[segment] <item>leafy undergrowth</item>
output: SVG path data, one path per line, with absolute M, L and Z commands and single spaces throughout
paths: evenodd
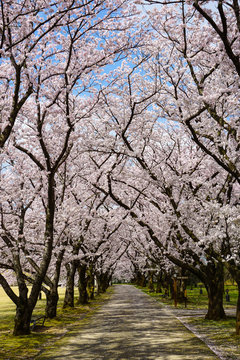
M 67 333 L 71 331 L 76 327 L 84 323 L 88 317 L 94 314 L 101 304 L 109 298 L 113 290 L 112 288 L 109 288 L 107 292 L 98 296 L 87 305 L 76 305 L 74 308 L 62 309 L 64 289 L 60 289 L 60 297 L 57 317 L 53 319 L 46 319 L 45 323 L 43 327 L 36 327 L 34 331 L 29 335 L 25 336 L 13 336 L 12 334 L 14 321 L 15 308 L 11 301 L 6 297 L 0 288 L 0 341 L 1 345 L 0 352 L 0 359 L 7 360 L 22 360 L 33 359 L 45 349 Z M 45 310 L 45 299 L 43 296 L 43 299 L 38 301 L 34 314 L 37 315 L 43 315 Z

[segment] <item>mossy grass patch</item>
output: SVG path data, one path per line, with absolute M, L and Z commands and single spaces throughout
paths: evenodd
M 13 331 L 15 312 L 15 306 L 0 287 L 0 341 L 1 345 L 0 352 L 0 359 L 11 360 L 22 360 L 33 359 L 44 350 L 51 346 L 69 332 L 73 331 L 77 327 L 82 325 L 99 307 L 103 302 L 110 298 L 113 288 L 109 288 L 106 293 L 96 296 L 94 300 L 90 301 L 88 305 L 77 305 L 77 297 L 75 300 L 76 306 L 73 308 L 62 309 L 65 290 L 64 288 L 59 288 L 59 299 L 57 317 L 53 319 L 46 319 L 45 323 L 43 327 L 36 326 L 30 335 L 20 336 L 12 336 Z M 43 295 L 41 300 L 39 300 L 33 313 L 34 316 L 44 315 L 46 302 L 45 296 Z M 17 288 L 13 288 L 17 292 Z

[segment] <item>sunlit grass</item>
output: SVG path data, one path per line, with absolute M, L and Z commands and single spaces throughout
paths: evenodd
M 12 335 L 14 324 L 15 306 L 5 293 L 1 287 L 0 288 L 0 359 L 8 360 L 24 360 L 34 358 L 43 349 L 52 344 L 66 333 L 74 328 L 74 326 L 79 326 L 86 316 L 90 316 L 96 310 L 103 300 L 108 298 L 112 290 L 110 288 L 107 293 L 97 297 L 86 306 L 76 305 L 75 308 L 62 309 L 65 289 L 63 288 L 59 288 L 59 300 L 57 317 L 53 319 L 46 319 L 45 323 L 43 328 L 38 328 L 29 335 L 25 336 L 14 336 Z M 39 300 L 33 313 L 33 315 L 44 315 L 46 302 L 44 293 L 41 300 Z M 17 293 L 17 288 L 12 289 Z
M 189 305 L 195 307 L 204 308 L 208 303 L 207 291 L 203 286 L 202 290 L 202 294 L 200 294 L 200 287 L 194 288 L 191 289 L 190 286 L 187 290 L 187 294 L 188 302 Z M 223 303 L 225 308 L 236 306 L 238 294 L 237 286 L 235 285 L 225 285 L 225 293 L 223 297 Z M 227 288 L 229 290 L 230 302 L 226 301 L 226 292 Z
M 189 286 L 187 289 L 187 308 L 194 309 L 206 309 L 208 304 L 208 299 L 206 287 L 202 287 L 202 293 L 200 293 L 200 286 L 193 288 Z M 237 286 L 229 284 L 231 285 L 225 285 L 225 293 L 223 299 L 223 303 L 225 308 L 235 307 L 237 302 L 238 293 Z M 146 293 L 155 298 L 159 300 L 167 305 L 174 306 L 174 300 L 170 297 L 166 297 L 161 293 L 157 293 L 149 291 L 148 287 L 143 288 L 139 287 Z M 229 289 L 230 302 L 226 302 L 226 289 Z M 178 301 L 177 306 L 179 308 L 185 308 L 185 303 L 179 303 Z

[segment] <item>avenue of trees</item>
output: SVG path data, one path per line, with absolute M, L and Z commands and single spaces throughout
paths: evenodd
M 0 150 L 0 284 L 16 306 L 14 335 L 29 334 L 31 317 L 41 290 L 46 294 L 46 317 L 56 317 L 59 283 L 66 285 L 64 307 L 74 306 L 74 285 L 79 287 L 79 303 L 84 304 L 94 297 L 94 280 L 99 292 L 104 292 L 113 278 L 122 278 L 151 286 L 154 278 L 159 290 L 172 284 L 173 275 L 177 272 L 192 274 L 206 286 L 209 300 L 206 318 L 217 320 L 226 317 L 223 306 L 224 274 L 228 271 L 237 284 L 240 295 L 240 248 L 239 244 L 240 212 L 240 113 L 239 109 L 240 89 L 240 12 L 238 0 L 199 1 L 195 0 L 144 1 L 120 0 L 70 0 L 49 2 L 42 0 L 1 1 L 0 26 Z M 236 332 L 240 334 L 240 296 L 236 311 Z M 13 291 L 12 284 L 18 285 L 18 294 Z

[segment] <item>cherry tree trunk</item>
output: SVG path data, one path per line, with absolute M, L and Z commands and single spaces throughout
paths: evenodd
M 63 306 L 63 308 L 70 307 L 74 307 L 74 282 L 76 270 L 76 264 L 74 261 L 70 264 L 68 264 L 66 265 L 67 275 L 67 280 L 65 294 Z
M 149 272 L 148 281 L 148 288 L 150 292 L 153 292 L 154 290 L 153 276 L 153 272 L 151 271 Z
M 146 287 L 147 281 L 145 275 L 140 272 L 137 272 L 136 276 L 136 280 L 135 280 L 137 285 L 142 287 Z
M 78 303 L 84 305 L 88 303 L 87 285 L 87 279 L 86 274 L 87 266 L 85 265 L 80 265 L 78 268 L 78 276 L 79 274 L 78 286 L 79 294 Z
M 98 289 L 98 294 L 106 292 L 106 291 L 109 286 L 111 279 L 111 275 L 110 275 L 107 273 L 102 273 L 97 275 Z
M 156 293 L 162 293 L 162 273 L 158 273 L 160 274 L 157 274 L 156 283 L 156 290 L 155 288 Z
M 47 318 L 53 318 L 57 316 L 57 306 L 59 298 L 58 292 L 56 288 L 52 288 L 50 291 L 46 292 L 46 303 L 45 314 Z
M 33 309 L 33 308 L 28 305 L 28 302 L 23 301 L 16 307 L 15 322 L 13 334 L 13 335 L 17 336 L 26 335 L 30 334 L 30 325 Z
M 147 283 L 147 281 L 145 275 L 142 274 L 140 282 L 140 286 L 145 287 L 146 287 Z
M 87 288 L 88 298 L 91 300 L 95 299 L 94 298 L 94 274 L 92 266 L 90 266 L 87 271 Z
M 18 300 L 16 304 L 16 312 L 14 321 L 15 323 L 14 328 L 13 335 L 17 336 L 20 335 L 26 335 L 30 334 L 30 325 L 31 321 L 32 313 L 37 302 L 41 288 L 42 280 L 38 278 L 33 285 L 29 299 L 27 296 L 28 290 L 26 284 L 22 283 L 19 287 L 19 296 Z M 17 280 L 20 282 L 20 279 Z
M 40 289 L 36 291 L 36 287 L 31 290 L 32 298 L 36 301 L 30 301 L 28 298 L 28 288 L 24 279 L 23 274 L 21 267 L 19 258 L 19 254 L 17 254 L 12 258 L 14 258 L 16 271 L 18 276 L 17 277 L 19 295 L 16 302 L 15 301 L 16 306 L 16 310 L 14 322 L 14 326 L 13 335 L 17 336 L 26 335 L 30 334 L 30 325 L 32 313 L 37 300 Z M 34 298 L 35 295 L 35 300 Z
M 57 307 L 59 298 L 58 291 L 58 287 L 61 269 L 61 266 L 65 251 L 64 249 L 59 252 L 55 265 L 55 270 L 54 277 L 53 281 L 48 285 L 50 285 L 50 289 L 51 290 L 47 291 L 46 296 L 47 300 L 45 313 L 47 318 L 53 318 L 57 316 Z
M 215 266 L 215 271 L 213 272 L 209 271 L 207 279 L 207 283 L 205 283 L 206 289 L 207 287 L 208 297 L 208 311 L 205 317 L 206 319 L 211 320 L 218 320 L 226 318 L 226 315 L 223 306 L 224 283 L 224 278 L 223 265 L 220 263 Z

